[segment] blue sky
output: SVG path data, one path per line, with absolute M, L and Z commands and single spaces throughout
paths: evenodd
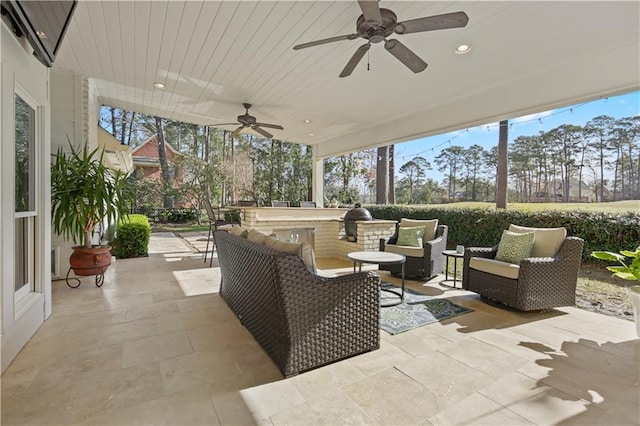
M 616 119 L 633 116 L 640 115 L 640 92 L 633 92 L 626 94 L 588 102 L 517 118 L 510 120 L 509 137 L 509 143 L 519 136 L 537 135 L 541 131 L 548 131 L 563 124 L 573 124 L 583 126 L 586 122 L 599 115 L 608 115 Z M 487 149 L 497 145 L 498 141 L 498 122 L 465 130 L 420 139 L 395 145 L 395 156 L 396 172 L 405 163 L 417 155 L 421 155 L 432 163 L 433 170 L 427 171 L 427 176 L 441 182 L 443 175 L 437 170 L 437 166 L 433 160 L 443 149 L 451 145 L 456 145 L 467 148 L 477 143 Z

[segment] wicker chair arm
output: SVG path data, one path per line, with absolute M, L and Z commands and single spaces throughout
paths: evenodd
M 550 305 L 555 306 L 575 305 L 575 294 L 578 274 L 581 262 L 583 246 L 583 240 L 575 237 L 566 238 L 557 254 L 553 257 L 527 258 L 520 263 L 520 270 L 518 281 L 517 303 L 526 310 L 545 308 Z
M 567 237 L 554 257 L 535 257 L 523 259 L 520 264 L 520 277 L 525 276 L 530 281 L 534 281 L 543 277 L 547 274 L 556 274 L 556 280 L 564 279 L 563 274 L 564 269 L 578 270 L 581 262 L 583 243 L 582 239 L 575 237 Z
M 434 254 L 440 255 L 446 248 L 447 241 L 446 236 L 440 236 L 432 240 L 425 242 L 423 246 L 425 259 L 431 259 Z
M 497 251 L 498 245 L 491 247 L 469 247 L 465 249 L 463 260 L 463 264 L 462 289 L 468 289 L 469 271 L 469 264 L 472 257 L 490 258 L 491 259 L 495 258 Z

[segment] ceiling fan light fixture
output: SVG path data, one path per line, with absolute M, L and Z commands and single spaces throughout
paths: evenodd
M 153 84 L 154 87 L 159 89 L 163 89 L 165 88 L 165 84 L 158 82 L 154 83 Z
M 471 46 L 467 44 L 462 44 L 457 47 L 456 46 L 455 53 L 458 54 L 464 54 L 468 53 L 471 49 Z

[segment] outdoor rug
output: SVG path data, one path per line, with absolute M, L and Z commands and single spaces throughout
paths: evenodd
M 473 311 L 473 309 L 467 308 L 453 303 L 446 299 L 436 298 L 420 294 L 410 289 L 405 289 L 405 297 L 403 303 L 396 306 L 381 308 L 381 328 L 392 335 L 398 334 L 421 326 L 446 319 Z M 381 303 L 388 303 L 393 301 L 393 296 L 386 292 L 381 292 Z M 383 282 L 380 287 L 388 288 L 400 291 L 400 288 L 390 283 Z

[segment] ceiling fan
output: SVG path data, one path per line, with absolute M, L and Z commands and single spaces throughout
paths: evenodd
M 416 74 L 422 71 L 428 66 L 425 62 L 398 40 L 386 38 L 394 33 L 399 35 L 445 29 L 465 27 L 468 22 L 468 16 L 462 11 L 414 19 L 401 22 L 397 22 L 397 17 L 393 11 L 379 7 L 378 0 L 357 0 L 362 12 L 356 23 L 356 33 L 328 38 L 296 45 L 292 48 L 296 50 L 344 40 L 352 40 L 363 37 L 367 42 L 359 47 L 343 69 L 339 77 L 346 77 L 350 75 L 369 49 L 372 43 L 379 43 L 383 41 L 385 49 Z
M 257 122 L 256 118 L 248 113 L 252 105 L 248 103 L 242 103 L 246 111 L 244 114 L 237 116 L 237 123 L 229 123 L 213 124 L 209 126 L 239 125 L 241 125 L 233 131 L 229 136 L 233 138 L 239 134 L 244 128 L 250 128 L 267 138 L 270 139 L 274 136 L 262 128 L 263 127 L 281 130 L 285 130 L 282 126 L 274 124 L 262 123 Z

